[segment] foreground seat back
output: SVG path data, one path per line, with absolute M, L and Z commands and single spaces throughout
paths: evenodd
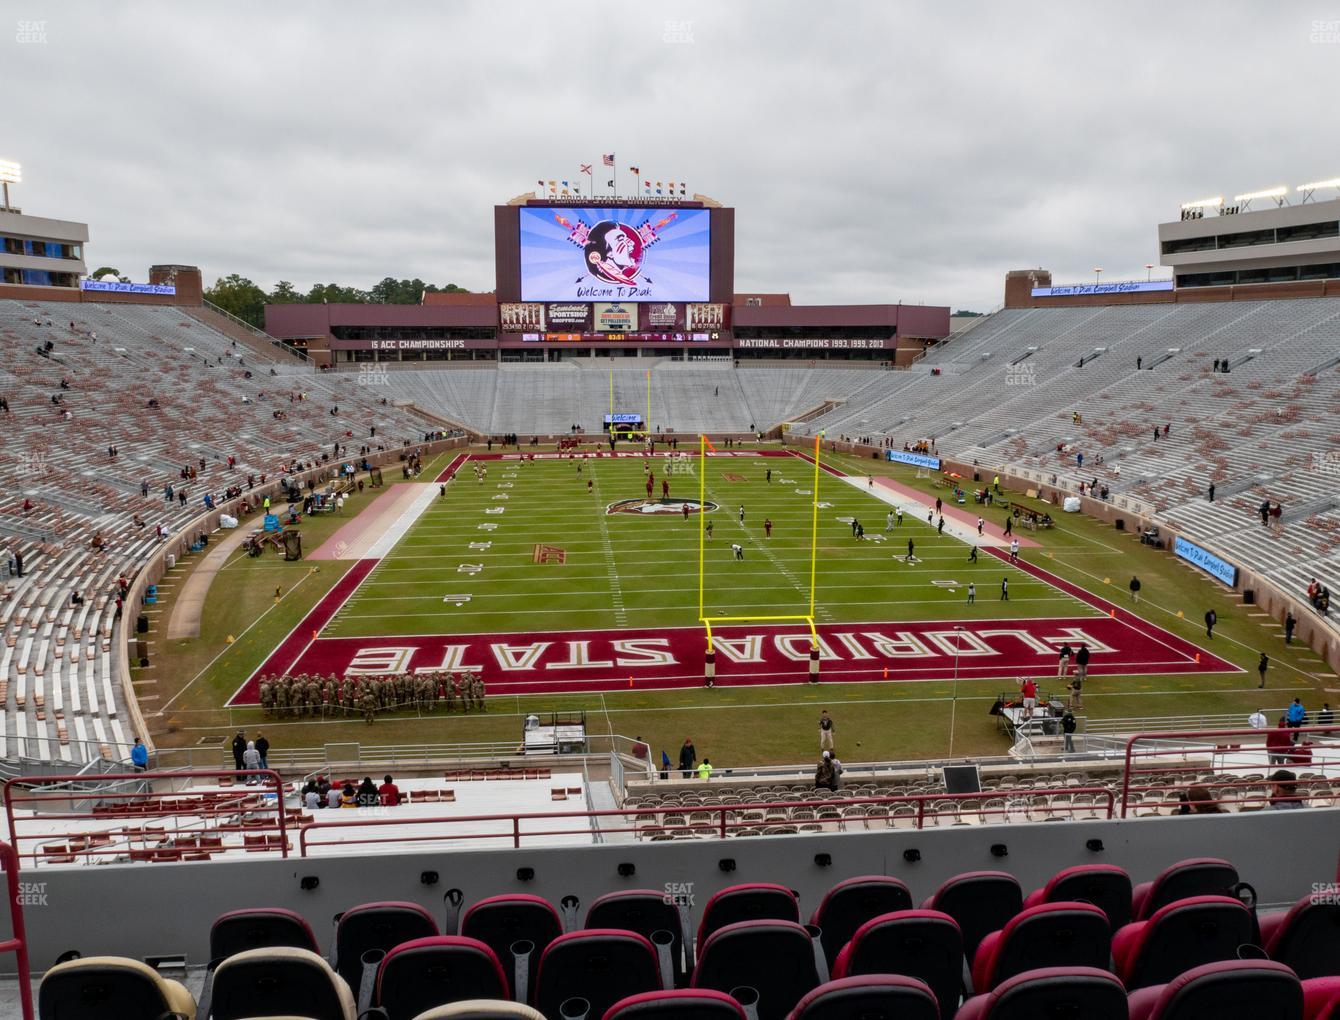
M 1333 898 L 1307 896 L 1298 902 L 1286 913 L 1264 918 L 1261 922 L 1263 942 L 1269 958 L 1288 966 L 1302 979 L 1340 977 L 1340 903 Z
M 219 960 L 250 949 L 276 947 L 300 948 L 319 953 L 317 942 L 310 926 L 302 916 L 293 911 L 276 908 L 237 909 L 219 916 L 212 925 L 210 935 L 210 960 Z
M 388 952 L 400 943 L 438 935 L 436 921 L 427 910 L 416 903 L 399 901 L 386 901 L 358 905 L 344 912 L 337 922 L 335 938 L 335 968 L 351 989 L 359 989 L 363 972 L 363 953 L 375 950 Z
M 1250 945 L 1255 933 L 1254 916 L 1239 900 L 1221 896 L 1200 896 L 1178 901 L 1162 908 L 1147 921 L 1131 923 L 1114 936 L 1112 949 L 1119 975 L 1129 989 L 1166 984 L 1184 972 L 1208 963 L 1236 960 L 1241 947 Z
M 991 932 L 1002 929 L 1022 908 L 1022 890 L 1016 878 L 1008 873 L 995 871 L 978 871 L 957 876 L 947 881 L 922 906 L 927 909 L 940 911 L 954 918 L 962 933 L 964 953 L 971 959 L 982 939 Z
M 804 995 L 787 1020 L 940 1020 L 940 1013 L 935 996 L 927 985 L 917 979 L 896 975 L 869 975 L 831 981 Z
M 543 1014 L 526 1005 L 500 1000 L 471 1000 L 432 1009 L 417 1016 L 413 1020 L 545 1020 Z
M 38 994 L 38 1014 L 41 1020 L 102 1020 L 113 1017 L 117 1020 L 160 1020 L 166 1014 L 175 1014 L 194 1020 L 197 1007 L 189 992 L 178 982 L 166 979 L 142 962 L 118 957 L 89 957 L 58 964 L 49 969 L 43 977 Z
M 250 950 L 232 956 L 220 963 L 215 973 L 211 1015 L 214 1020 L 244 1020 L 248 1018 L 270 1016 L 299 1016 L 313 1020 L 354 1020 L 356 1013 L 355 999 L 348 984 L 319 956 L 307 950 L 281 947 Z
M 1124 869 L 1111 865 L 1094 864 L 1076 866 L 1059 871 L 1043 889 L 1034 891 L 1024 900 L 1025 909 L 1045 903 L 1065 901 L 1091 903 L 1105 911 L 1112 931 L 1116 931 L 1132 920 L 1132 905 L 1133 889 L 1131 879 Z
M 1130 1020 L 1303 1020 L 1303 987 L 1296 975 L 1288 968 L 1272 961 L 1234 960 L 1193 968 L 1166 985 L 1138 990 L 1130 998 Z
M 911 895 L 906 885 L 898 879 L 885 876 L 860 876 L 840 882 L 829 891 L 811 917 L 811 923 L 821 928 L 821 942 L 830 964 L 834 963 L 842 949 L 862 925 L 876 917 L 889 913 L 911 909 L 913 905 Z
M 1240 880 L 1236 867 L 1226 860 L 1215 858 L 1192 858 L 1178 862 L 1166 869 L 1153 881 L 1139 884 L 1133 892 L 1133 919 L 1137 921 L 1149 919 L 1161 908 L 1173 902 L 1195 896 L 1213 895 L 1232 896 Z
M 896 974 L 920 979 L 933 991 L 943 1017 L 951 1017 L 959 1002 L 964 962 L 962 938 L 957 923 L 945 913 L 927 910 L 907 910 L 884 915 L 863 924 L 839 955 L 833 970 L 834 977 L 840 978 L 863 975 Z
M 528 894 L 509 894 L 481 900 L 467 910 L 461 922 L 461 935 L 479 940 L 491 948 L 501 963 L 508 979 L 510 994 L 515 995 L 515 971 L 512 946 L 520 941 L 533 944 L 533 960 L 538 959 L 546 947 L 563 932 L 562 921 L 554 907 L 544 898 Z
M 1092 904 L 1057 902 L 1028 908 L 1012 919 L 1003 930 L 989 934 L 980 945 L 972 967 L 973 991 L 979 994 L 989 990 L 1008 978 L 1029 970 L 1052 967 L 1085 967 L 1103 969 L 1108 966 L 1111 949 L 1111 934 L 1106 913 Z
M 686 977 L 689 969 L 685 962 L 683 924 L 679 907 L 674 902 L 668 902 L 665 893 L 654 890 L 630 890 L 601 896 L 590 905 L 585 920 L 585 928 L 617 929 L 636 932 L 650 941 L 657 931 L 666 931 L 671 935 L 670 952 L 677 982 Z
M 609 929 L 590 929 L 565 934 L 552 941 L 541 956 L 536 977 L 533 1005 L 548 1017 L 557 1018 L 563 1001 L 574 998 L 584 999 L 589 1005 L 588 1016 L 599 1017 L 617 1002 L 633 995 L 660 990 L 661 983 L 656 951 L 650 941 L 638 933 Z
M 795 893 L 785 886 L 768 883 L 750 883 L 729 887 L 713 895 L 703 909 L 697 935 L 699 952 L 704 941 L 717 930 L 738 922 L 756 920 L 783 920 L 798 923 L 800 919 L 798 902 Z
M 385 1010 L 388 1020 L 410 1020 L 431 1008 L 461 1001 L 484 999 L 505 999 L 508 993 L 507 979 L 499 960 L 488 946 L 477 940 L 459 936 L 434 936 L 403 943 L 393 948 L 382 961 L 377 974 L 374 1004 Z
M 601 1017 L 592 1020 L 747 1020 L 747 1014 L 735 999 L 724 993 L 708 989 L 682 989 L 647 993 L 631 996 L 616 1003 Z
M 1109 972 L 1091 968 L 1041 968 L 1011 977 L 989 992 L 970 999 L 955 1016 L 954 1020 L 1107 1020 L 1128 1020 L 1127 995 L 1121 982 Z
M 760 1020 L 784 1020 L 802 996 L 820 984 L 815 955 L 815 944 L 804 927 L 792 921 L 763 920 L 738 922 L 715 930 L 700 947 L 698 961 L 692 980 L 693 988 L 708 988 L 727 993 L 741 987 L 753 988 L 758 994 L 757 1011 Z

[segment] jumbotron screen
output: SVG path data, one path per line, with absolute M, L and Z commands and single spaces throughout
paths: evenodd
M 709 300 L 710 266 L 710 210 L 698 208 L 663 209 L 640 207 L 526 207 L 519 209 L 521 290 L 522 302 L 618 301 L 635 302 L 704 302 Z

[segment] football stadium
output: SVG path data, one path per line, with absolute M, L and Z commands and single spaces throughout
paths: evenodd
M 0 424 L 0 741 L 8 911 L 0 912 L 0 1016 L 20 1018 L 779 1020 L 1306 1020 L 1340 1016 L 1340 634 L 1331 600 L 1340 571 L 1340 179 L 1306 143 L 1271 154 L 1283 186 L 1251 191 L 1256 163 L 1194 168 L 1221 196 L 1161 195 L 1081 228 L 1054 224 L 1000 260 L 921 245 L 964 263 L 913 302 L 887 277 L 858 271 L 820 288 L 758 223 L 788 204 L 726 172 L 707 192 L 608 152 L 552 178 L 509 156 L 484 198 L 453 211 L 492 251 L 440 239 L 471 288 L 390 277 L 370 290 L 282 281 L 418 268 L 413 227 L 379 230 L 356 204 L 246 246 L 268 290 L 218 270 L 223 221 L 204 229 L 187 190 L 161 192 L 166 219 L 118 208 L 76 183 L 39 184 L 50 127 L 15 131 L 0 162 Z M 63 20 L 18 22 L 22 60 L 50 61 L 78 29 Z M 186 259 L 112 270 L 104 238 Z M 1126 236 L 1116 220 L 1137 220 L 1123 278 L 1087 267 Z M 695 22 L 656 16 L 657 48 L 697 47 Z M 1009 217 L 941 224 L 994 244 Z M 439 13 L 447 24 L 509 32 L 497 15 Z M 460 195 L 476 193 L 474 168 L 447 164 Z M 712 155 L 675 156 L 709 183 Z M 363 247 L 338 250 L 345 213 Z M 959 311 L 980 292 L 995 306 Z

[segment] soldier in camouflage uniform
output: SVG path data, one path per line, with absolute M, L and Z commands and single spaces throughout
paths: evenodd
M 455 679 L 454 674 L 448 673 L 444 678 L 443 683 L 446 713 L 450 714 L 454 712 L 456 707 L 456 700 Z
M 281 676 L 273 683 L 276 712 L 278 716 L 282 718 L 288 714 L 289 704 L 289 691 L 286 678 Z
M 453 675 L 453 682 L 456 695 L 460 702 L 462 711 L 467 714 L 470 712 L 469 691 L 468 685 L 464 677 Z
M 474 693 L 477 709 L 482 712 L 486 711 L 486 705 L 485 698 L 486 694 L 484 682 L 481 676 L 476 674 L 473 678 Z
M 260 699 L 260 703 L 267 717 L 271 716 L 273 712 L 274 702 L 274 692 L 272 684 L 267 674 L 260 682 L 260 687 L 259 691 Z
M 369 685 L 364 685 L 364 690 L 360 700 L 360 704 L 367 724 L 373 724 L 377 710 L 377 700 Z

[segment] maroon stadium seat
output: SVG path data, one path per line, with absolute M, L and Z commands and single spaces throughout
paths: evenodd
M 564 929 L 556 909 L 544 898 L 528 894 L 509 894 L 484 899 L 470 907 L 462 918 L 460 934 L 483 942 L 491 948 L 502 964 L 507 976 L 512 997 L 517 998 L 515 959 L 511 947 L 518 942 L 530 942 L 533 947 L 531 961 L 537 960 L 543 951 Z M 530 965 L 526 965 L 523 970 L 528 974 Z
M 1107 915 L 1111 929 L 1115 931 L 1131 921 L 1133 890 L 1130 877 L 1124 869 L 1112 865 L 1090 864 L 1066 868 L 1054 875 L 1043 888 L 1032 892 L 1025 899 L 1023 907 L 1027 908 L 1049 902 L 1066 901 L 1091 903 L 1103 910 Z
M 747 1014 L 737 1001 L 724 993 L 708 989 L 682 989 L 647 993 L 631 996 L 616 1003 L 598 1020 L 747 1020 Z
M 1129 1020 L 1303 1020 L 1303 989 L 1300 981 L 1290 969 L 1273 961 L 1235 960 L 1208 964 L 1190 969 L 1165 985 L 1144 988 L 1133 992 L 1129 1000 Z
M 295 912 L 279 908 L 236 909 L 219 916 L 212 925 L 210 935 L 210 960 L 219 960 L 249 949 L 284 946 L 319 952 L 316 939 L 307 921 Z
M 831 981 L 805 994 L 787 1020 L 939 1020 L 940 1014 L 936 998 L 928 986 L 916 979 L 897 975 L 868 975 Z
M 541 955 L 536 973 L 532 1004 L 549 1018 L 560 1017 L 559 1007 L 567 1000 L 580 997 L 589 1004 L 588 1016 L 598 1017 L 617 1002 L 633 995 L 662 989 L 656 950 L 648 939 L 635 932 L 611 929 L 588 929 L 561 935 L 550 943 Z
M 860 876 L 840 882 L 830 889 L 811 916 L 810 923 L 821 929 L 820 939 L 830 964 L 835 963 L 842 949 L 862 925 L 876 917 L 893 912 L 911 909 L 913 905 L 911 895 L 906 885 L 898 879 L 884 876 Z
M 586 914 L 585 927 L 619 929 L 637 932 L 655 944 L 657 931 L 669 932 L 671 940 L 668 948 L 673 970 L 672 979 L 676 984 L 683 983 L 690 969 L 685 959 L 683 923 L 679 906 L 668 901 L 664 892 L 655 890 L 628 890 L 603 895 L 592 903 Z
M 734 923 L 716 930 L 700 945 L 697 964 L 692 979 L 692 987 L 709 988 L 728 993 L 740 987 L 754 988 L 758 996 L 757 1008 L 759 1020 L 783 1020 L 803 995 L 822 983 L 816 959 L 816 944 L 804 927 L 793 921 L 755 920 Z
M 1340 902 L 1307 895 L 1298 901 L 1290 910 L 1268 915 L 1260 919 L 1262 943 L 1270 959 L 1286 964 L 1303 980 L 1326 977 L 1340 977 Z
M 863 975 L 894 974 L 913 977 L 925 982 L 936 996 L 942 1015 L 950 1018 L 958 1004 L 962 987 L 964 959 L 961 934 L 956 922 L 946 914 L 937 911 L 908 910 L 882 915 L 861 926 L 840 953 L 833 969 L 834 978 Z
M 342 913 L 336 922 L 334 967 L 357 996 L 363 980 L 364 968 L 363 954 L 373 951 L 388 952 L 401 943 L 438 934 L 436 923 L 431 914 L 419 904 L 405 901 L 384 901 L 357 905 Z
M 1077 1020 L 1127 1020 L 1127 995 L 1121 982 L 1108 971 L 1091 968 L 1044 968 L 1016 975 L 989 992 L 970 999 L 955 1016 L 953 1020 L 1037 1020 L 1056 1017 Z
M 1022 891 L 1016 878 L 1008 873 L 996 871 L 978 871 L 958 875 L 942 884 L 938 890 L 922 904 L 923 909 L 940 911 L 954 918 L 962 934 L 965 955 L 971 960 L 982 939 L 991 932 L 999 930 L 1022 909 Z
M 1176 901 L 1162 908 L 1147 921 L 1133 922 L 1114 934 L 1112 946 L 1117 972 L 1129 989 L 1166 984 L 1184 972 L 1204 964 L 1238 959 L 1239 948 L 1250 944 L 1254 935 L 1254 917 L 1239 900 L 1223 896 L 1198 896 Z
M 506 975 L 497 957 L 488 946 L 477 940 L 460 936 L 431 936 L 401 943 L 387 953 L 378 970 L 373 1005 L 385 1010 L 387 1020 L 411 1020 L 432 1007 L 473 999 L 503 999 L 509 994 Z
M 1029 970 L 1053 967 L 1086 967 L 1105 969 L 1110 961 L 1111 932 L 1106 914 L 1094 905 L 1075 902 L 1056 902 L 1028 908 L 1010 920 L 1003 930 L 988 934 L 977 949 L 972 966 L 972 986 L 975 993 L 987 992 L 1006 979 Z
M 1232 896 L 1239 881 L 1238 871 L 1229 861 L 1215 858 L 1194 858 L 1181 861 L 1167 868 L 1153 881 L 1142 883 L 1134 888 L 1132 902 L 1132 919 L 1136 921 L 1148 920 L 1157 911 L 1172 902 L 1194 896 L 1213 895 Z
M 1340 977 L 1311 978 L 1303 981 L 1305 1020 L 1340 1020 Z
M 703 942 L 716 931 L 728 925 L 747 920 L 784 920 L 798 923 L 800 918 L 798 901 L 794 892 L 785 886 L 768 883 L 751 883 L 732 886 L 720 891 L 711 897 L 704 908 L 699 924 L 697 939 L 700 953 Z

